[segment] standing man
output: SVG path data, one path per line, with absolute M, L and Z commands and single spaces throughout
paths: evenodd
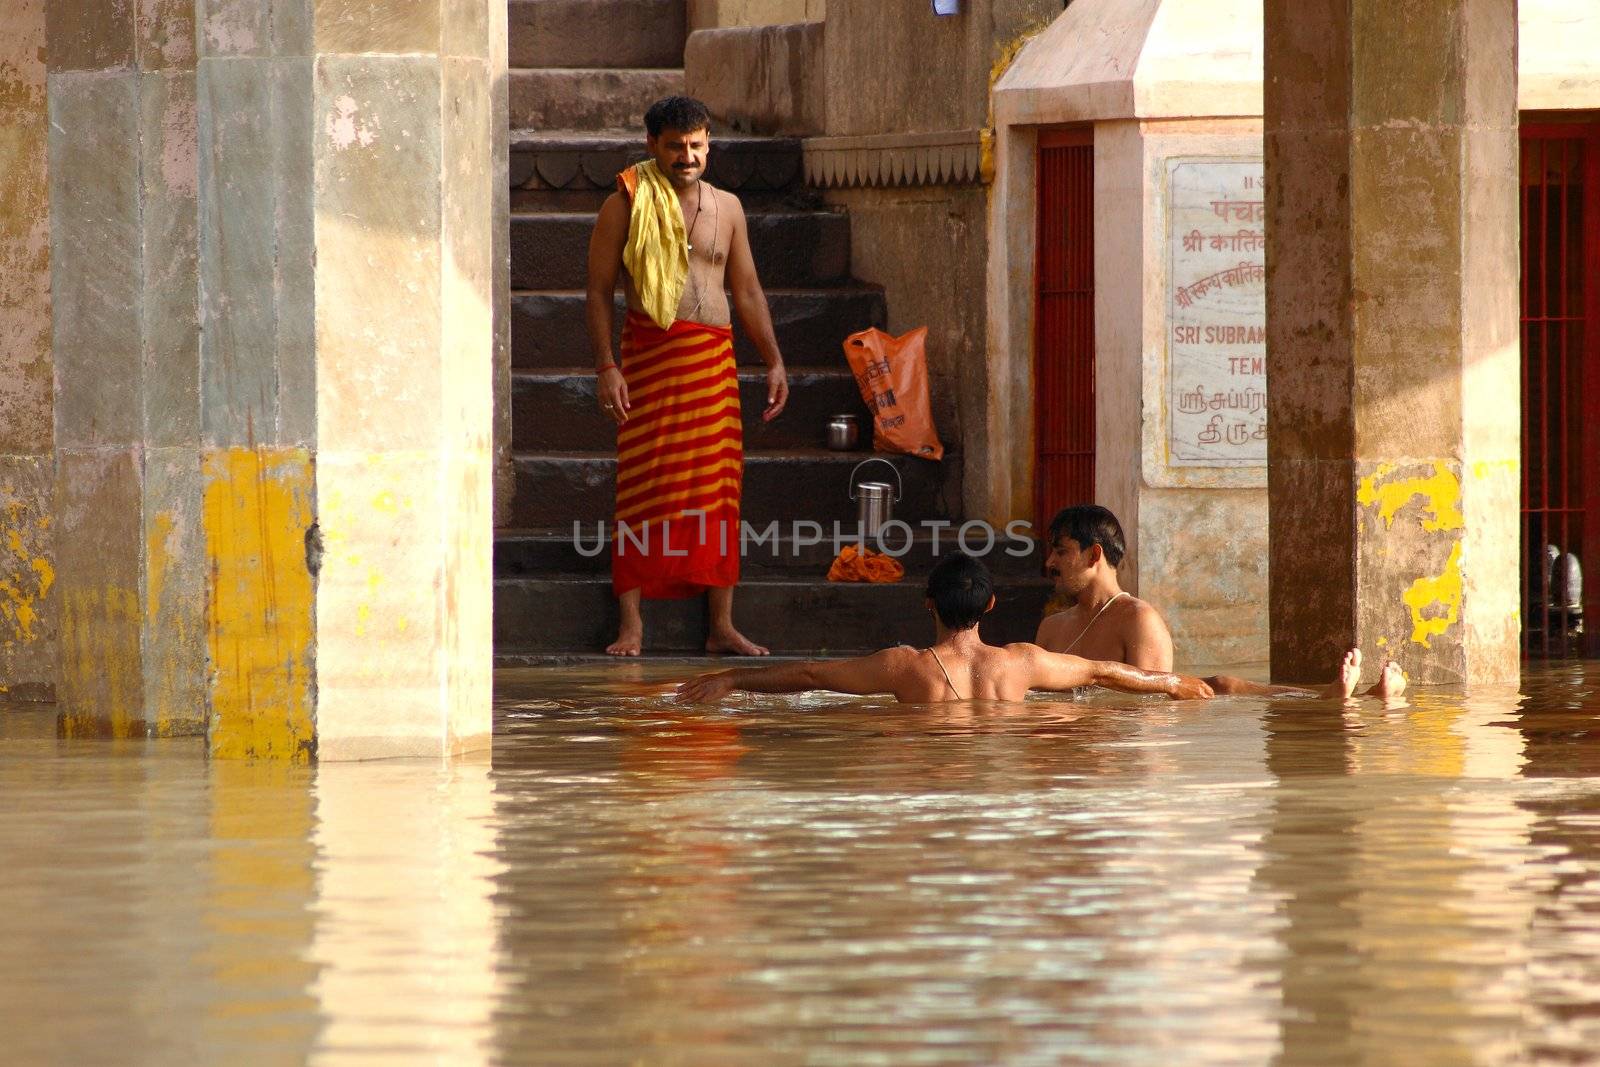
M 642 598 L 683 598 L 708 592 L 710 622 L 706 651 L 763 656 L 769 651 L 744 637 L 733 625 L 732 601 L 739 574 L 742 429 L 728 296 L 768 368 L 766 422 L 778 416 L 787 401 L 786 373 L 749 245 L 745 215 L 737 198 L 702 181 L 709 148 L 709 111 L 694 98 L 673 96 L 654 103 L 645 114 L 648 159 L 619 173 L 618 190 L 603 203 L 590 244 L 586 311 L 602 411 L 618 424 L 613 586 L 620 603 L 620 632 L 606 652 L 619 656 L 638 656 L 643 645 Z M 611 349 L 613 299 L 620 270 L 628 307 L 618 360 Z

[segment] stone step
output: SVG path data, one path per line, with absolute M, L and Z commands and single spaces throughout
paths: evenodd
M 853 285 L 822 289 L 765 289 L 779 346 L 791 371 L 809 367 L 846 369 L 842 343 L 849 334 L 869 327 L 886 328 L 886 307 L 882 291 L 874 286 Z M 513 365 L 516 369 L 548 371 L 591 363 L 585 320 L 585 293 L 580 290 L 520 291 L 512 293 L 511 318 Z M 759 354 L 737 322 L 734 335 L 736 357 L 741 364 L 759 365 Z M 619 339 L 624 305 L 620 292 L 616 297 L 613 344 Z
M 752 252 L 763 287 L 800 288 L 846 284 L 850 267 L 850 226 L 848 216 L 840 211 L 760 213 L 746 215 Z M 594 214 L 517 212 L 511 215 L 510 253 L 512 289 L 546 290 L 581 289 L 586 285 L 587 251 L 596 218 Z
M 611 131 L 512 130 L 510 138 L 511 209 L 516 210 L 595 212 L 615 187 L 616 173 L 645 157 L 642 122 L 630 129 Z M 737 193 L 748 212 L 760 210 L 816 210 L 822 203 L 819 193 L 805 187 L 801 142 L 794 138 L 766 137 L 715 132 L 712 139 L 705 177 L 713 186 Z
M 500 578 L 610 574 L 610 552 L 606 548 L 612 525 L 588 523 L 578 527 L 507 530 L 496 532 L 494 551 L 494 574 Z M 893 552 L 906 571 L 908 581 L 921 581 L 941 555 L 959 546 L 982 558 L 994 576 L 1032 580 L 1042 576 L 1043 558 L 1039 541 L 1025 535 L 1012 539 L 1004 529 L 993 530 L 993 540 L 983 527 L 974 523 L 965 528 L 947 527 L 937 531 L 915 526 L 909 543 L 897 529 L 884 538 L 880 547 L 869 539 L 867 545 Z M 857 539 L 855 524 L 846 524 L 836 547 L 831 524 L 820 531 L 780 526 L 777 536 L 768 536 L 764 529 L 752 526 L 742 553 L 742 572 L 749 577 L 772 576 L 795 578 L 824 578 L 840 547 Z
M 856 414 L 864 449 L 871 446 L 871 421 L 853 376 L 844 371 L 805 371 L 792 368 L 788 376 L 790 392 L 784 412 L 770 423 L 760 420 L 766 401 L 765 371 L 750 368 L 739 372 L 746 450 L 751 451 L 826 447 L 826 423 L 835 414 Z M 568 373 L 515 372 L 512 380 L 513 449 L 520 451 L 607 451 L 615 449 L 616 424 L 599 412 L 594 373 L 576 369 Z
M 934 628 L 920 581 L 875 585 L 780 578 L 759 578 L 742 582 L 735 596 L 735 621 L 745 634 L 779 654 L 825 655 L 869 652 L 901 643 L 923 646 L 932 641 Z M 494 593 L 494 644 L 497 657 L 594 652 L 615 638 L 618 616 L 609 576 L 588 576 L 496 579 Z M 1033 639 L 1051 587 L 1041 580 L 1007 578 L 996 581 L 996 607 L 979 626 L 984 640 L 997 644 Z M 687 654 L 703 649 L 706 632 L 705 597 L 643 603 L 647 652 Z
M 663 97 L 684 93 L 684 81 L 682 69 L 537 68 L 509 70 L 509 107 L 511 128 L 580 130 L 643 129 L 643 115 L 650 105 Z
M 511 68 L 682 68 L 686 35 L 685 0 L 509 0 L 508 25 L 508 61 Z
M 870 456 L 866 453 L 841 453 L 817 449 L 745 454 L 743 517 L 760 528 L 770 521 L 810 520 L 825 524 L 856 521 L 856 503 L 849 499 L 852 467 Z M 616 461 L 613 453 L 515 453 L 516 489 L 509 526 L 570 528 L 570 523 L 603 521 L 612 518 Z M 948 453 L 943 463 L 899 455 L 888 457 L 900 473 L 904 486 L 902 500 L 894 507 L 894 516 L 915 524 L 924 519 L 950 518 L 960 506 L 960 456 Z M 872 480 L 895 480 L 881 464 L 872 464 Z M 869 480 L 865 471 L 856 481 Z

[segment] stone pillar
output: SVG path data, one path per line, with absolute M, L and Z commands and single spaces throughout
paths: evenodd
M 195 51 L 193 5 L 174 0 L 109 9 L 91 0 L 50 0 L 48 7 L 50 213 L 56 467 L 56 546 L 61 632 L 56 690 L 65 734 L 191 733 L 203 726 L 206 678 L 204 571 L 199 522 Z
M 213 755 L 335 759 L 449 753 L 488 744 L 492 290 L 493 208 L 491 0 L 278 0 L 163 0 L 126 15 L 106 15 L 90 0 L 51 3 L 51 151 L 63 632 L 59 703 L 67 729 L 122 734 L 207 729 Z
M 1518 346 L 1516 0 L 1267 0 L 1265 12 L 1271 656 L 1274 678 L 1323 679 L 1341 648 L 1359 643 L 1371 663 L 1385 655 L 1397 656 L 1416 682 L 1514 682 L 1518 675 L 1519 350 Z
M 0 365 L 0 698 L 48 699 L 53 691 L 55 654 L 54 562 L 50 544 L 53 509 L 52 403 L 46 67 L 45 60 L 46 21 L 44 0 L 10 0 L 6 8 L 6 32 L 0 35 L 0 159 L 5 161 L 5 193 L 0 198 Z

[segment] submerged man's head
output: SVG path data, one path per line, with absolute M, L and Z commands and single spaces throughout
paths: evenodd
M 709 150 L 710 113 L 702 102 L 688 96 L 670 96 L 656 102 L 645 113 L 648 151 L 660 169 L 678 189 L 690 188 L 703 174 Z
M 946 627 L 953 630 L 965 630 L 976 626 L 981 618 L 994 605 L 993 582 L 987 567 L 979 560 L 963 552 L 954 551 L 941 558 L 929 575 L 926 592 L 929 606 Z
M 1125 554 L 1124 533 L 1115 515 L 1105 508 L 1090 503 L 1066 507 L 1056 515 L 1048 527 L 1045 565 L 1046 573 L 1055 580 L 1058 591 L 1075 596 L 1087 586 L 1101 560 L 1113 570 L 1119 566 Z

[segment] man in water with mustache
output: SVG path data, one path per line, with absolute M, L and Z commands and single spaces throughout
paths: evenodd
M 1125 663 L 1145 670 L 1170 671 L 1174 662 L 1173 643 L 1167 624 L 1156 608 L 1121 589 L 1117 572 L 1125 551 L 1124 532 L 1112 511 L 1093 504 L 1068 506 L 1056 515 L 1047 531 L 1045 571 L 1054 580 L 1057 592 L 1073 601 L 1070 606 L 1043 619 L 1034 638 L 1039 646 L 1058 652 Z M 1316 691 L 1301 687 L 1268 684 L 1220 674 L 1204 680 L 1219 695 L 1275 696 L 1280 695 L 1319 695 Z M 1386 699 L 1399 697 L 1406 685 L 1404 674 L 1394 661 L 1384 661 L 1376 684 L 1364 694 Z M 1359 678 L 1361 659 L 1359 651 L 1351 649 L 1340 668 L 1341 682 L 1352 664 Z
M 765 422 L 777 417 L 786 403 L 788 384 L 765 297 L 754 264 L 740 200 L 702 180 L 710 147 L 708 110 L 698 100 L 677 96 L 658 101 L 645 113 L 647 159 L 619 173 L 618 187 L 599 212 L 589 251 L 586 313 L 595 366 L 600 410 L 618 426 L 613 585 L 622 615 L 617 639 L 605 650 L 615 656 L 638 656 L 643 646 L 642 599 L 685 598 L 707 593 L 710 619 L 707 652 L 766 655 L 767 651 L 734 628 L 733 592 L 738 580 L 743 459 L 740 401 L 733 351 L 729 300 L 767 366 Z M 613 301 L 620 273 L 628 308 L 618 360 L 612 352 Z

